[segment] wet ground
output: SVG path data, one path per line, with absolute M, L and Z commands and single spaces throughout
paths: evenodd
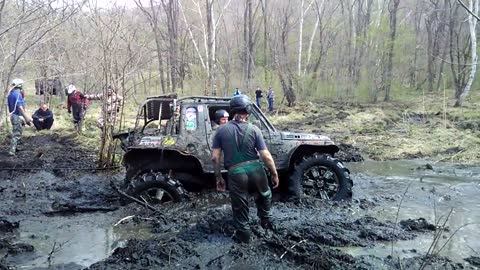
M 368 161 L 348 164 L 354 180 L 354 197 L 351 203 L 332 203 L 309 198 L 293 202 L 274 202 L 273 213 L 276 226 L 274 231 L 266 231 L 257 225 L 255 209 L 251 207 L 252 244 L 235 244 L 231 237 L 234 232 L 227 195 L 210 192 L 192 195 L 189 202 L 161 206 L 156 213 L 134 204 L 123 207 L 119 205 L 117 195 L 108 184 L 110 180 L 120 183 L 123 172 L 107 172 L 95 171 L 95 157 L 88 151 L 76 146 L 70 137 L 52 137 L 45 135 L 25 141 L 17 157 L 11 158 L 0 154 L 0 202 L 0 269 L 75 269 L 192 269 L 289 269 L 293 268 L 334 269 L 473 269 L 480 266 L 480 238 L 478 234 L 480 217 L 480 168 L 446 164 L 430 164 L 423 160 L 382 162 Z M 41 147 L 33 150 L 32 143 L 42 142 Z

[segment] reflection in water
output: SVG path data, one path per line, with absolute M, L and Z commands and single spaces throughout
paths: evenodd
M 401 196 L 410 185 L 402 204 L 399 215 L 399 220 L 423 217 L 432 223 L 443 224 L 450 211 L 452 211 L 446 223 L 448 230 L 440 240 L 435 250 L 441 250 L 440 254 L 459 261 L 473 255 L 477 256 L 480 251 L 480 224 L 480 199 L 480 167 L 465 168 L 452 165 L 433 165 L 434 170 L 424 170 L 425 161 L 369 162 L 349 164 L 349 168 L 354 173 L 354 196 L 359 199 L 365 198 L 370 199 L 385 196 L 396 196 L 397 200 L 388 204 L 383 203 L 378 207 L 372 210 L 370 214 L 382 220 L 395 220 Z M 413 240 L 394 242 L 394 254 L 405 257 L 425 254 L 432 244 L 433 240 L 433 233 L 426 233 Z M 391 254 L 391 243 L 384 243 L 368 249 L 360 248 L 348 248 L 342 249 L 353 255 L 361 255 L 374 254 L 378 256 L 386 256 Z M 448 238 L 455 233 L 448 242 Z
M 116 247 L 122 246 L 125 240 L 132 238 L 143 239 L 148 237 L 147 230 L 140 230 L 137 226 L 135 230 L 129 230 L 127 226 L 112 227 L 118 218 L 105 214 L 94 214 L 64 217 L 51 217 L 40 220 L 32 221 L 25 221 L 21 222 L 21 232 L 19 241 L 31 244 L 35 247 L 35 257 L 31 258 L 32 254 L 27 254 L 17 258 L 16 264 L 23 269 L 29 269 L 37 267 L 48 266 L 48 255 L 52 250 L 55 242 L 58 249 L 54 254 L 51 264 L 64 264 L 73 263 L 84 266 L 88 266 L 109 256 Z

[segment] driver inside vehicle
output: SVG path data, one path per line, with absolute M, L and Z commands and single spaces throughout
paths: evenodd
M 222 109 L 220 109 L 216 111 L 214 116 L 215 118 L 213 122 L 212 123 L 212 130 L 215 131 L 219 128 L 218 127 L 227 123 L 228 123 L 229 119 L 229 114 L 226 110 Z

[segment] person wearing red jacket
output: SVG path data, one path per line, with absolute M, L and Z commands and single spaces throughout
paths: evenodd
M 67 88 L 67 92 L 68 96 L 67 101 L 67 107 L 68 113 L 72 113 L 74 126 L 77 133 L 80 134 L 82 133 L 82 127 L 83 121 L 88 104 L 88 98 L 82 93 L 71 83 Z

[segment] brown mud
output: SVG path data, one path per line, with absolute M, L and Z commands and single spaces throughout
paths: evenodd
M 471 256 L 461 261 L 435 255 L 425 256 L 426 250 L 411 251 L 408 256 L 378 256 L 374 254 L 354 256 L 343 249 L 353 247 L 369 249 L 381 244 L 412 240 L 432 234 L 440 228 L 429 222 L 429 218 L 421 215 L 411 218 L 397 220 L 393 217 L 383 219 L 374 214 L 401 203 L 404 186 L 397 186 L 366 175 L 354 174 L 354 199 L 350 202 L 326 202 L 307 197 L 300 201 L 274 202 L 273 211 L 275 231 L 264 230 L 258 225 L 253 200 L 250 209 L 252 236 L 251 244 L 237 244 L 231 239 L 234 232 L 228 195 L 209 191 L 190 195 L 190 200 L 182 203 L 158 206 L 159 211 L 153 212 L 135 204 L 120 207 L 118 196 L 110 186 L 110 179 L 120 185 L 123 173 L 119 171 L 102 172 L 95 170 L 95 153 L 77 144 L 74 136 L 51 134 L 44 134 L 24 138 L 17 156 L 12 158 L 6 155 L 6 148 L 0 150 L 0 269 L 82 269 L 198 269 L 289 269 L 293 268 L 326 269 L 476 269 L 479 257 Z M 60 230 L 68 228 L 69 224 L 56 224 L 57 220 L 89 219 L 83 226 L 88 227 L 97 222 L 109 227 L 116 221 L 131 215 L 135 216 L 118 224 L 116 228 L 126 228 L 131 231 L 146 230 L 146 237 L 126 236 L 123 242 L 109 244 L 110 253 L 91 264 L 82 263 L 65 260 L 59 263 L 53 263 L 49 260 L 32 266 L 29 261 L 45 255 L 26 239 L 37 240 L 44 236 L 37 234 L 21 237 L 22 227 L 37 221 Z M 339 157 L 346 161 L 358 161 L 363 159 L 361 150 L 351 145 L 341 143 Z M 437 187 L 435 194 L 438 198 L 461 197 L 450 193 L 448 188 Z M 414 191 L 413 198 L 429 193 L 430 186 L 422 187 Z M 333 119 L 347 118 L 347 113 L 338 112 Z M 377 189 L 381 190 L 373 195 L 364 191 Z M 326 116 L 321 121 L 333 121 Z M 69 248 L 66 240 L 62 249 Z M 75 250 L 74 252 L 88 252 L 88 250 Z

